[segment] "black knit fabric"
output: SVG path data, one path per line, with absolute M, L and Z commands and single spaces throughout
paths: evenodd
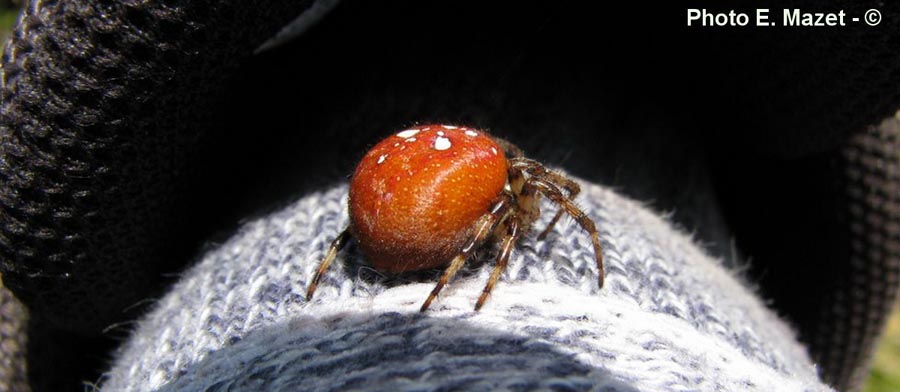
M 56 380 L 67 380 L 65 389 L 71 389 L 73 381 L 96 379 L 84 370 L 98 371 L 108 344 L 79 343 L 78 336 L 94 336 L 115 323 L 131 320 L 164 284 L 163 273 L 175 271 L 191 254 L 190 222 L 184 222 L 186 172 L 190 172 L 190 155 L 207 131 L 224 83 L 251 51 L 305 8 L 309 2 L 164 1 L 104 2 L 43 1 L 30 3 L 3 54 L 2 87 L 0 91 L 0 263 L 4 282 L 31 310 L 32 322 L 43 324 L 35 330 L 51 331 L 31 341 L 42 362 L 31 369 L 41 375 L 39 390 L 61 390 Z M 68 336 L 67 343 L 50 348 L 37 346 L 60 341 L 46 336 Z M 64 371 L 75 366 L 81 374 Z
M 482 127 L 519 144 L 531 155 L 588 180 L 613 185 L 632 197 L 651 201 L 710 244 L 710 251 L 732 261 L 732 237 L 766 298 L 796 326 L 832 385 L 848 389 L 856 384 L 895 292 L 886 286 L 897 261 L 887 250 L 861 256 L 853 246 L 864 238 L 884 238 L 897 216 L 850 193 L 854 169 L 872 173 L 878 168 L 843 155 L 874 135 L 868 129 L 900 108 L 899 13 L 889 5 L 878 5 L 884 20 L 876 27 L 857 24 L 841 29 L 690 29 L 685 26 L 685 5 L 668 4 L 648 13 L 642 4 L 602 13 L 552 3 L 382 2 L 346 1 L 300 40 L 247 61 L 251 51 L 307 6 L 308 2 L 140 2 L 42 1 L 40 9 L 31 5 L 4 52 L 0 112 L 0 263 L 5 284 L 26 303 L 49 341 L 91 339 L 112 325 L 134 319 L 140 311 L 217 230 L 225 232 L 238 220 L 324 183 L 342 181 L 366 146 L 393 129 L 417 122 L 458 122 Z M 797 263 L 826 254 L 824 267 L 801 280 L 796 273 L 816 267 Z M 867 186 L 867 192 L 895 195 L 894 180 Z M 842 4 L 847 13 L 861 14 L 869 4 Z M 868 222 L 872 214 L 882 220 L 851 233 L 854 222 Z M 743 1 L 727 7 L 750 11 L 763 5 Z M 847 305 L 861 322 L 835 323 L 849 313 Z M 786 5 L 812 9 L 813 1 L 797 1 Z M 834 297 L 813 298 L 805 293 L 825 291 Z M 122 337 L 127 326 L 105 334 Z M 858 289 L 872 282 L 883 289 Z M 895 249 L 889 240 L 878 249 Z
M 846 228 L 850 231 L 849 262 L 836 271 L 844 274 L 837 288 L 825 293 L 823 301 L 830 302 L 830 306 L 821 306 L 817 321 L 811 327 L 808 335 L 814 337 L 812 348 L 813 355 L 820 359 L 824 372 L 835 380 L 845 380 L 846 386 L 859 385 L 867 376 L 865 364 L 871 360 L 871 353 L 885 321 L 895 302 L 900 284 L 900 117 L 895 116 L 851 138 L 841 149 L 847 204 L 839 211 L 841 218 L 846 217 Z
M 223 82 L 253 49 L 306 6 L 306 2 L 271 2 L 246 5 L 235 2 L 44 2 L 29 7 L 3 56 L 2 116 L 0 120 L 2 231 L 0 242 L 4 282 L 42 319 L 69 330 L 97 331 L 122 318 L 127 308 L 146 298 L 162 271 L 170 270 L 178 256 L 184 257 L 182 190 L 190 152 L 209 125 L 215 103 L 220 101 Z

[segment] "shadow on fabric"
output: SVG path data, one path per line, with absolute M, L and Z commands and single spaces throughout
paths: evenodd
M 355 315 L 344 318 L 337 316 L 326 322 L 306 318 L 263 328 L 225 348 L 211 353 L 203 360 L 178 373 L 178 378 L 156 390 L 162 392 L 189 390 L 349 390 L 353 389 L 398 390 L 420 389 L 439 390 L 487 390 L 506 389 L 521 390 L 550 389 L 575 391 L 604 390 L 630 392 L 638 390 L 605 370 L 595 368 L 574 358 L 572 354 L 534 338 L 482 327 L 460 320 L 428 317 L 417 314 L 386 313 L 361 320 Z

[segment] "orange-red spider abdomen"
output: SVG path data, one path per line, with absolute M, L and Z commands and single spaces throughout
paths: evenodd
M 368 262 L 377 269 L 390 272 L 410 271 L 438 267 L 446 264 L 458 254 L 471 233 L 474 224 L 481 216 L 485 215 L 503 190 L 507 180 L 507 161 L 501 148 L 488 134 L 475 129 L 442 125 L 425 125 L 402 131 L 387 138 L 376 145 L 362 158 L 351 181 L 349 203 L 351 230 Z

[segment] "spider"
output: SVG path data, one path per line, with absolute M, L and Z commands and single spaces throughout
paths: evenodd
M 333 240 L 308 287 L 307 300 L 311 299 L 323 274 L 350 238 L 355 237 L 366 259 L 375 269 L 390 273 L 422 270 L 446 266 L 438 282 L 419 310 L 426 311 L 442 289 L 460 269 L 474 251 L 491 239 L 501 243 L 493 271 L 475 306 L 476 312 L 482 307 L 507 264 L 514 245 L 523 234 L 529 231 L 540 215 L 539 201 L 541 194 L 561 208 L 537 238 L 545 238 L 564 213 L 569 214 L 590 236 L 598 270 L 598 285 L 603 287 L 604 273 L 601 243 L 594 223 L 573 201 L 580 191 L 579 185 L 571 179 L 548 169 L 538 162 L 524 157 L 521 150 L 513 144 L 474 128 L 446 125 L 425 125 L 395 133 L 377 144 L 363 157 L 352 178 L 348 197 L 350 224 Z

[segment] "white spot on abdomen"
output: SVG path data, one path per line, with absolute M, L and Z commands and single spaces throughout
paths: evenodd
M 384 162 L 387 156 L 387 154 L 385 154 L 378 157 L 377 164 L 380 164 Z
M 443 128 L 448 129 L 456 129 L 459 127 L 447 125 L 442 125 Z
M 474 137 L 478 136 L 478 133 L 474 131 L 468 130 L 467 130 L 464 132 L 467 136 Z
M 451 141 L 447 138 L 442 136 L 440 136 L 435 139 L 434 146 L 435 150 L 445 150 L 449 149 L 452 145 Z
M 492 151 L 494 155 L 498 155 L 498 151 L 495 149 L 497 148 L 491 147 L 491 151 Z
M 409 129 L 400 132 L 395 135 L 402 138 L 409 138 L 415 135 L 421 131 L 418 129 Z

